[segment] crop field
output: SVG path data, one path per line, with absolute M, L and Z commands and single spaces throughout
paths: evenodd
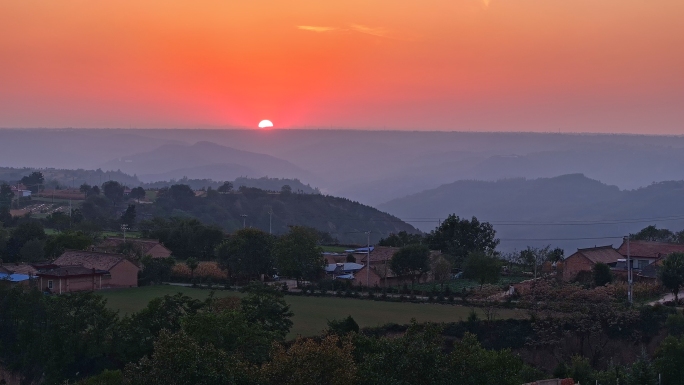
M 419 322 L 453 322 L 466 319 L 472 308 L 467 307 L 450 305 L 402 303 L 328 297 L 285 296 L 286 300 L 294 314 L 293 320 L 294 324 L 289 337 L 294 339 L 297 335 L 308 336 L 317 335 L 327 328 L 327 321 L 341 318 L 351 315 L 361 327 L 381 326 L 388 323 L 407 324 L 413 317 Z M 210 291 L 186 287 L 164 285 L 127 289 L 104 291 L 100 292 L 108 301 L 108 308 L 118 310 L 122 315 L 138 311 L 146 306 L 149 301 L 157 297 L 180 292 L 193 298 L 202 300 L 207 298 Z M 498 314 L 498 318 L 524 318 L 526 314 L 522 311 L 507 309 L 501 309 Z M 244 294 L 231 291 L 216 291 L 216 297 L 235 296 L 240 297 Z M 479 309 L 475 309 L 482 318 L 483 314 Z
M 453 293 L 458 293 L 464 289 L 476 288 L 480 286 L 480 285 L 477 281 L 468 279 L 455 279 L 444 283 L 444 287 L 448 286 Z M 515 276 L 505 276 L 500 278 L 496 285 L 502 286 L 506 286 L 510 284 L 517 283 L 526 280 L 531 279 L 531 277 Z M 442 286 L 437 282 L 430 282 L 432 283 L 416 284 L 415 286 L 415 290 L 426 291 L 430 291 L 434 286 L 439 290 Z M 410 289 L 410 282 L 408 286 Z

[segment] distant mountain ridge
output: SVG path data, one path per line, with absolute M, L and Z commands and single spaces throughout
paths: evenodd
M 158 180 L 179 179 L 185 177 L 202 179 L 207 178 L 218 180 L 231 180 L 243 176 L 256 177 L 271 176 L 313 179 L 310 173 L 287 161 L 270 155 L 241 150 L 204 141 L 190 145 L 180 144 L 167 144 L 150 151 L 114 159 L 101 165 L 102 169 L 120 170 L 127 173 L 136 173 L 143 182 L 149 182 Z
M 411 218 L 427 218 L 435 222 L 414 222 L 417 228 L 427 232 L 437 225 L 439 218 L 444 218 L 451 213 L 464 217 L 476 216 L 480 220 L 493 222 L 504 250 L 521 249 L 528 245 L 540 246 L 546 244 L 559 245 L 568 249 L 605 244 L 619 243 L 619 238 L 651 224 L 676 230 L 684 229 L 684 181 L 662 182 L 634 190 L 624 190 L 589 178 L 581 174 L 569 174 L 551 178 L 526 179 L 520 178 L 499 180 L 495 182 L 467 180 L 459 181 L 393 200 L 377 207 L 382 210 L 397 216 L 412 224 Z

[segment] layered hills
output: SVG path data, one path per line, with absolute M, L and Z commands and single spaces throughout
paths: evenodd
M 575 248 L 619 243 L 621 237 L 650 225 L 679 230 L 684 229 L 684 181 L 661 182 L 637 189 L 627 190 L 603 183 L 580 174 L 570 174 L 551 178 L 523 179 L 504 179 L 492 182 L 467 180 L 459 181 L 390 201 L 377 207 L 409 222 L 424 231 L 432 230 L 440 220 L 453 213 L 462 217 L 475 216 L 479 219 L 493 223 L 504 250 L 519 249 L 529 246 L 558 245 L 571 251 Z

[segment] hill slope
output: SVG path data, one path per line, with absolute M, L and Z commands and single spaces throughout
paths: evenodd
M 248 189 L 244 193 L 221 194 L 214 192 L 207 197 L 196 197 L 184 202 L 175 201 L 171 198 L 159 198 L 152 207 L 140 207 L 148 214 L 165 217 L 176 216 L 187 216 L 196 218 L 207 224 L 216 224 L 230 232 L 243 227 L 243 215 L 247 215 L 245 222 L 247 226 L 269 231 L 269 211 L 273 211 L 271 227 L 274 234 L 286 234 L 289 225 L 305 225 L 330 234 L 342 243 L 363 244 L 367 242 L 366 231 L 371 231 L 370 242 L 375 242 L 393 232 L 406 231 L 410 233 L 418 232 L 414 227 L 395 217 L 371 207 L 347 199 L 317 194 L 282 194 L 270 193 L 257 189 Z
M 547 244 L 559 245 L 570 251 L 577 247 L 586 247 L 598 244 L 620 243 L 620 237 L 652 224 L 676 230 L 684 229 L 684 181 L 659 183 L 635 190 L 623 190 L 588 178 L 581 174 L 571 174 L 552 178 L 499 180 L 495 182 L 471 181 L 459 181 L 382 204 L 378 207 L 410 222 L 412 218 L 434 218 L 433 222 L 414 222 L 422 231 L 429 231 L 437 225 L 438 218 L 445 218 L 450 212 L 465 217 L 476 216 L 481 220 L 489 221 L 494 224 L 504 250 L 520 249 L 530 245 L 540 246 Z

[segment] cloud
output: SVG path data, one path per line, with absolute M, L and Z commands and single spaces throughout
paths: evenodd
M 302 30 L 316 32 L 320 33 L 323 32 L 327 32 L 339 30 L 340 29 L 336 27 L 318 26 L 308 26 L 304 25 L 302 26 L 297 26 L 297 28 Z
M 367 34 L 379 37 L 383 37 L 385 38 L 389 37 L 390 33 L 387 29 L 379 27 L 370 27 L 362 25 L 354 24 L 350 26 L 351 30 L 361 33 Z
M 482 2 L 485 8 L 489 8 L 489 7 L 491 0 L 482 0 Z

